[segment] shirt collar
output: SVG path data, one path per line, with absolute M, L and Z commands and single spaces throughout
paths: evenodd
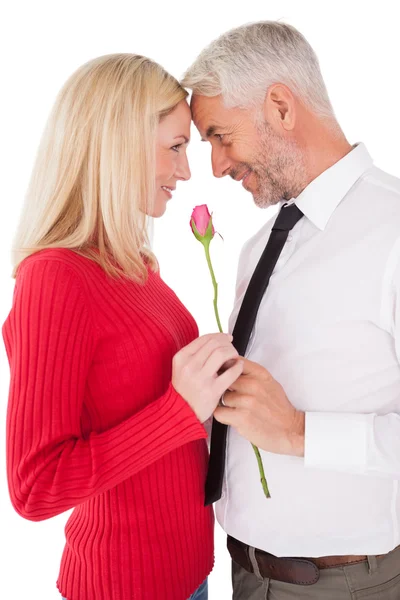
M 334 211 L 350 189 L 363 173 L 371 167 L 373 162 L 363 142 L 355 145 L 351 151 L 336 163 L 322 173 L 308 185 L 296 199 L 292 199 L 289 204 L 295 203 L 309 220 L 317 227 L 323 231 Z

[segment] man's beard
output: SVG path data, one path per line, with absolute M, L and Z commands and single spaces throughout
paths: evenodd
M 303 156 L 299 147 L 296 143 L 288 141 L 276 134 L 268 123 L 264 123 L 259 127 L 260 133 L 260 142 L 257 154 L 246 166 L 251 169 L 257 182 L 257 188 L 253 193 L 254 203 L 261 208 L 276 204 L 281 201 L 287 201 L 298 196 L 303 191 L 307 184 L 306 170 Z

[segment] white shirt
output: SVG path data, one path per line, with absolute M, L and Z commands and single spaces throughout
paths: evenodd
M 299 458 L 260 451 L 272 499 L 265 499 L 260 482 L 256 458 L 250 443 L 230 427 L 227 442 L 227 458 L 222 498 L 216 505 L 217 519 L 226 532 L 250 545 L 280 556 L 313 556 L 386 553 L 400 543 L 399 523 L 400 519 L 400 286 L 400 181 L 375 167 L 364 145 L 360 144 L 341 160 L 314 180 L 295 201 L 305 215 L 293 229 L 279 259 L 260 307 L 245 357 L 264 366 L 283 387 L 292 405 L 306 413 L 305 458 Z M 269 237 L 275 216 L 244 246 L 239 263 L 236 299 L 230 325 L 232 331 L 248 283 Z

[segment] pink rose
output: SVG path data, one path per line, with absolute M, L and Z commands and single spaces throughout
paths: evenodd
M 214 236 L 215 232 L 212 221 L 212 216 L 209 212 L 207 205 L 199 205 L 194 208 L 191 216 L 190 225 L 195 238 L 203 245 L 205 252 L 207 262 L 211 277 L 214 290 L 214 298 L 213 305 L 219 331 L 223 332 L 218 311 L 218 285 L 215 276 L 210 256 L 210 243 Z M 257 459 L 261 482 L 265 496 L 269 498 L 270 496 L 264 472 L 264 468 L 258 447 L 252 444 Z
M 207 205 L 203 204 L 195 207 L 192 213 L 190 223 L 192 230 L 197 238 L 197 233 L 202 239 L 206 236 L 210 239 L 214 238 L 215 231 L 212 222 L 212 217 L 208 209 Z

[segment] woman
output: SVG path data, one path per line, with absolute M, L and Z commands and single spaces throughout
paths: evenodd
M 23 517 L 33 520 L 47 519 L 75 506 L 66 528 L 66 543 L 57 584 L 62 596 L 70 600 L 178 600 L 207 598 L 207 576 L 213 565 L 213 517 L 211 509 L 204 507 L 203 487 L 207 460 L 206 433 L 202 424 L 211 416 L 220 396 L 243 371 L 239 360 L 221 375 L 217 375 L 224 362 L 238 357 L 229 337 L 219 333 L 198 338 L 197 324 L 157 273 L 157 262 L 147 243 L 146 216 L 161 217 L 177 183 L 191 177 L 185 153 L 190 131 L 190 114 L 184 89 L 158 65 L 142 56 L 122 54 L 98 58 L 81 67 L 67 82 L 58 97 L 43 138 L 16 241 L 15 256 L 16 285 L 12 310 L 2 330 L 11 368 L 7 449 L 9 490 L 14 507 Z

